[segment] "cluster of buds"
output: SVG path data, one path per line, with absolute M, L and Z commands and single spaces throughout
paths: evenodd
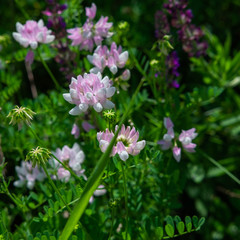
M 97 75 L 92 73 L 88 74 L 85 73 L 83 77 L 80 74 L 77 79 L 73 78 L 70 85 L 70 93 L 63 94 L 64 99 L 70 103 L 75 104 L 77 106 L 70 110 L 69 114 L 74 115 L 78 115 L 84 112 L 86 112 L 90 105 L 94 107 L 95 111 L 100 112 L 104 109 L 110 109 L 115 106 L 108 98 L 112 97 L 116 91 L 115 87 L 112 87 L 112 83 L 107 76 L 102 79 L 100 71 Z
M 30 162 L 21 161 L 21 166 L 16 166 L 15 171 L 16 169 L 17 174 L 19 179 L 12 184 L 17 187 L 22 187 L 26 185 L 28 189 L 33 189 L 36 181 L 43 181 L 46 177 L 45 173 L 44 172 L 41 168 L 37 166 L 33 167 L 32 163 Z
M 191 23 L 193 16 L 191 9 L 186 9 L 188 4 L 187 0 L 168 0 L 168 3 L 164 4 L 163 7 L 166 12 L 161 11 L 157 11 L 155 15 L 155 29 L 156 37 L 160 39 L 165 35 L 170 33 L 172 27 L 176 29 L 178 33 L 179 38 L 182 42 L 182 46 L 184 51 L 191 57 L 195 56 L 198 57 L 204 54 L 208 46 L 206 42 L 200 40 L 203 35 L 202 30 L 198 27 Z M 168 18 L 169 15 L 169 20 Z
M 85 156 L 84 152 L 83 152 L 80 147 L 76 142 L 71 149 L 67 146 L 62 147 L 62 151 L 59 147 L 53 154 L 58 160 L 66 165 L 70 168 L 79 176 L 83 176 L 86 181 L 86 177 L 84 174 L 85 169 L 82 169 L 81 164 L 84 162 Z M 69 171 L 64 168 L 56 159 L 52 158 L 49 161 L 50 165 L 56 170 L 56 176 L 54 175 L 55 180 L 56 178 L 62 181 L 67 182 L 69 181 L 71 175 Z
M 93 24 L 93 19 L 95 18 L 97 9 L 95 4 L 93 3 L 91 7 L 85 9 L 86 11 L 87 20 L 81 28 L 77 27 L 78 28 L 68 29 L 67 31 L 70 35 L 67 37 L 72 40 L 72 45 L 75 46 L 79 46 L 81 51 L 83 49 L 91 51 L 93 50 L 94 44 L 99 45 L 101 44 L 104 38 L 108 38 L 112 36 L 112 33 L 108 30 L 112 27 L 112 23 L 108 22 L 108 17 L 103 17 L 103 16 L 99 19 L 97 23 Z
M 146 144 L 146 140 L 138 141 L 139 136 L 139 132 L 133 127 L 134 128 L 129 127 L 125 128 L 125 125 L 122 125 L 121 130 L 119 131 L 115 146 L 113 147 L 112 151 L 111 156 L 116 156 L 114 155 L 118 154 L 121 160 L 125 161 L 129 158 L 129 154 L 134 156 L 140 153 L 140 151 L 144 148 Z M 101 132 L 101 131 L 97 133 L 97 139 L 99 142 L 100 148 L 102 152 L 105 152 L 113 137 L 114 137 L 114 133 L 108 129 L 106 129 L 105 132 Z M 118 127 L 118 125 L 116 125 L 115 129 L 115 133 L 117 131 Z
M 161 149 L 163 150 L 167 150 L 171 148 L 173 152 L 173 155 L 176 161 L 179 162 L 181 158 L 181 149 L 177 144 L 177 139 L 181 142 L 182 146 L 184 150 L 191 153 L 195 152 L 195 150 L 196 144 L 192 143 L 192 140 L 196 138 L 198 134 L 194 132 L 197 129 L 193 128 L 188 130 L 182 130 L 182 132 L 179 136 L 178 138 L 175 137 L 175 134 L 173 129 L 174 125 L 170 118 L 164 118 L 164 125 L 167 130 L 167 132 L 168 133 L 164 134 L 163 139 L 157 143 L 161 145 Z M 172 144 L 172 139 L 174 142 L 174 144 Z

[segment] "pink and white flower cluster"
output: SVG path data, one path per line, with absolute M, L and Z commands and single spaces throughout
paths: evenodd
M 108 30 L 112 27 L 112 23 L 108 21 L 108 17 L 105 17 L 101 16 L 97 23 L 93 24 L 93 19 L 95 18 L 96 12 L 97 9 L 95 4 L 93 3 L 91 7 L 92 8 L 87 8 L 85 9 L 87 18 L 86 22 L 84 24 L 81 28 L 77 27 L 66 31 L 70 34 L 68 38 L 72 40 L 72 45 L 74 46 L 79 45 L 81 50 L 83 49 L 93 51 L 94 43 L 99 46 L 102 42 L 104 38 L 108 38 L 112 36 L 112 33 Z
M 110 109 L 115 106 L 108 98 L 112 97 L 116 91 L 115 87 L 112 87 L 112 83 L 107 76 L 102 79 L 101 73 L 95 74 L 92 73 L 88 74 L 85 73 L 83 77 L 80 74 L 77 79 L 73 78 L 70 85 L 70 93 L 63 94 L 64 99 L 70 103 L 77 105 L 69 111 L 69 114 L 74 115 L 78 115 L 83 112 L 86 112 L 90 105 L 94 107 L 95 111 L 100 112 L 104 109 Z
M 17 166 L 15 167 L 19 180 L 16 181 L 12 184 L 17 187 L 22 187 L 25 185 L 26 185 L 28 189 L 33 189 L 36 181 L 43 181 L 46 177 L 46 176 L 43 170 L 37 166 L 33 167 L 31 162 L 27 162 L 23 161 L 21 162 L 21 166 Z
M 164 134 L 163 139 L 158 142 L 161 146 L 162 150 L 167 150 L 170 148 L 172 148 L 174 158 L 175 158 L 177 162 L 179 162 L 181 158 L 181 149 L 177 144 L 174 131 L 173 129 L 174 125 L 171 120 L 170 118 L 164 118 L 164 125 L 167 130 L 167 132 L 168 133 Z M 192 129 L 186 130 L 182 130 L 182 132 L 179 136 L 178 139 L 181 143 L 184 150 L 188 152 L 195 152 L 195 150 L 196 144 L 192 143 L 192 140 L 196 138 L 198 134 L 194 132 L 197 129 L 193 128 Z M 172 140 L 174 140 L 174 144 L 172 144 Z
M 104 67 L 108 67 L 113 74 L 117 74 L 118 68 L 123 68 L 125 65 L 128 59 L 128 51 L 126 51 L 122 52 L 122 48 L 121 46 L 117 47 L 116 43 L 114 41 L 111 45 L 110 51 L 106 45 L 102 46 L 98 46 L 95 50 L 93 55 L 88 55 L 87 57 L 88 59 L 95 67 L 90 70 L 90 72 L 94 73 L 101 72 L 106 68 Z
M 85 170 L 81 168 L 83 167 L 80 165 L 84 162 L 85 156 L 84 152 L 83 152 L 80 147 L 76 142 L 71 149 L 67 146 L 65 146 L 61 149 L 57 148 L 55 153 L 53 153 L 58 159 L 74 171 L 78 176 L 83 176 L 85 180 L 87 178 L 84 174 Z M 57 179 L 62 180 L 60 181 L 68 182 L 70 178 L 71 175 L 69 171 L 65 169 L 64 168 L 56 159 L 53 158 L 49 160 L 50 165 L 57 171 L 56 175 L 57 175 Z
M 29 44 L 32 49 L 36 49 L 38 47 L 38 43 L 48 43 L 52 42 L 55 38 L 55 36 L 51 34 L 51 30 L 48 30 L 48 28 L 44 26 L 43 20 L 39 20 L 38 22 L 31 20 L 27 20 L 24 26 L 21 23 L 17 22 L 16 25 L 17 32 L 14 32 L 13 35 L 14 39 L 20 43 L 25 48 L 29 46 Z
M 138 141 L 139 135 L 139 133 L 134 127 L 132 128 L 128 126 L 126 129 L 124 124 L 122 126 L 117 138 L 117 142 L 115 146 L 113 147 L 112 151 L 111 156 L 117 155 L 118 153 L 121 160 L 125 161 L 129 158 L 129 154 L 134 156 L 140 153 L 140 151 L 144 148 L 146 144 L 146 140 Z M 97 133 L 97 139 L 99 142 L 100 148 L 102 152 L 105 152 L 114 135 L 114 133 L 108 129 L 107 128 L 105 132 L 101 132 L 101 131 Z M 118 127 L 118 125 L 116 125 L 115 129 L 115 133 L 117 131 Z

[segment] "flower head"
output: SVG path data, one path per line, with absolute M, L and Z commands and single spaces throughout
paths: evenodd
M 23 107 L 15 106 L 15 108 L 10 111 L 7 117 L 8 118 L 10 118 L 10 120 L 9 124 L 14 124 L 12 125 L 18 124 L 18 129 L 20 130 L 23 124 L 26 123 L 29 127 L 31 123 L 32 118 L 33 120 L 33 115 L 37 114 L 30 109 L 26 107 Z
M 100 71 L 101 73 L 105 69 L 103 68 L 108 67 L 110 71 L 114 74 L 116 74 L 118 70 L 118 68 L 123 68 L 125 65 L 128 59 L 128 52 L 126 51 L 122 52 L 122 48 L 120 45 L 117 49 L 117 45 L 114 41 L 111 45 L 110 51 L 105 45 L 103 46 L 98 46 L 95 50 L 93 55 L 87 55 L 88 59 L 95 67 L 90 70 L 90 72 L 96 73 Z
M 84 152 L 83 152 L 80 147 L 76 142 L 71 149 L 69 147 L 65 145 L 62 149 L 58 148 L 55 150 L 57 151 L 52 154 L 55 156 L 63 163 L 73 170 L 78 176 L 83 176 L 85 179 L 84 171 L 86 170 L 82 169 L 82 168 L 81 164 L 84 162 L 85 156 Z M 59 180 L 63 181 L 68 182 L 70 178 L 70 172 L 62 167 L 62 166 L 56 159 L 52 158 L 48 161 L 52 167 L 57 170 L 57 176 Z
M 134 156 L 140 153 L 140 151 L 144 148 L 146 144 L 146 140 L 138 141 L 139 136 L 139 132 L 133 127 L 134 128 L 129 127 L 125 128 L 125 125 L 122 125 L 121 129 L 118 134 L 117 141 L 116 145 L 113 147 L 112 151 L 111 156 L 117 155 L 118 153 L 121 160 L 125 161 L 129 158 L 129 154 Z M 102 152 L 105 152 L 108 146 L 114 135 L 115 134 L 107 129 L 106 130 L 105 132 L 98 132 L 97 134 L 97 138 L 99 142 L 100 148 Z M 116 124 L 115 131 L 116 132 L 118 128 Z
M 46 176 L 42 169 L 36 166 L 34 168 L 33 165 L 31 162 L 26 162 L 22 161 L 21 164 L 21 166 L 16 166 L 16 170 L 19 180 L 16 181 L 12 184 L 17 187 L 22 187 L 26 184 L 28 189 L 33 189 L 34 186 L 36 181 L 43 181 L 46 177 Z
M 20 43 L 23 47 L 27 47 L 29 46 L 29 44 L 32 49 L 36 49 L 38 45 L 38 43 L 48 43 L 52 42 L 55 38 L 54 35 L 51 35 L 51 30 L 48 30 L 44 25 L 43 20 L 39 20 L 38 22 L 32 20 L 28 20 L 25 24 L 25 25 L 20 24 L 22 23 L 17 22 L 16 25 L 17 32 L 14 32 L 13 35 L 14 39 Z
M 179 162 L 181 158 L 181 148 L 178 147 L 177 143 L 177 139 L 175 136 L 174 130 L 173 129 L 174 125 L 171 120 L 170 118 L 164 118 L 164 125 L 167 130 L 167 131 L 166 135 L 165 133 L 162 140 L 158 141 L 158 144 L 160 144 L 162 149 L 163 150 L 167 150 L 170 148 L 172 148 L 174 158 L 175 158 L 177 162 Z M 195 152 L 195 150 L 196 144 L 192 143 L 192 140 L 199 134 L 195 133 L 195 130 L 197 129 L 193 128 L 185 131 L 183 129 L 182 132 L 179 136 L 178 139 L 181 143 L 184 150 L 188 152 Z M 172 144 L 172 140 L 174 140 L 174 144 Z
M 104 17 L 102 16 L 96 24 L 93 23 L 93 19 L 95 18 L 96 13 L 96 9 L 97 9 L 95 4 L 92 4 L 91 8 L 86 8 L 86 16 L 88 17 L 86 21 L 82 27 L 81 28 L 77 27 L 77 28 L 68 29 L 67 31 L 70 35 L 67 37 L 72 40 L 72 46 L 79 45 L 81 50 L 83 49 L 92 51 L 94 44 L 99 45 L 101 44 L 104 38 L 108 38 L 112 36 L 112 33 L 108 30 L 112 27 L 112 23 L 108 23 L 108 17 Z
M 89 106 L 93 106 L 95 111 L 100 112 L 104 109 L 110 109 L 114 107 L 114 104 L 108 99 L 114 95 L 115 91 L 115 87 L 113 87 L 111 82 L 107 76 L 102 79 L 101 73 L 95 74 L 92 73 L 88 74 L 85 73 L 83 77 L 80 74 L 77 79 L 73 78 L 70 85 L 70 93 L 63 94 L 64 99 L 70 103 L 75 104 L 77 106 L 70 110 L 69 114 L 74 115 L 78 115 L 83 112 L 86 112 Z

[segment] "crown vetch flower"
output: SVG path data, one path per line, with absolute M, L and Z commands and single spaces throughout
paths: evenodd
M 27 47 L 29 46 L 29 44 L 32 49 L 36 49 L 38 47 L 38 43 L 48 43 L 52 42 L 55 38 L 55 36 L 51 34 L 51 30 L 48 30 L 48 28 L 44 26 L 43 20 L 39 20 L 38 22 L 32 20 L 28 20 L 25 24 L 25 25 L 20 24 L 22 23 L 17 22 L 16 25 L 17 32 L 14 32 L 13 35 L 14 39 L 20 43 L 23 47 Z
M 71 129 L 71 134 L 74 135 L 75 139 L 77 139 L 78 138 L 80 134 L 80 130 L 78 126 L 76 125 L 78 124 L 73 124 L 72 131 Z
M 77 106 L 70 110 L 69 114 L 74 115 L 78 115 L 83 112 L 86 112 L 90 105 L 94 107 L 95 111 L 100 112 L 104 109 L 110 109 L 115 106 L 108 98 L 112 97 L 116 91 L 115 87 L 111 87 L 112 83 L 107 76 L 102 79 L 101 73 L 95 74 L 92 73 L 88 74 L 85 73 L 83 77 L 80 74 L 77 79 L 73 78 L 70 85 L 70 93 L 63 94 L 64 99 L 70 103 L 75 104 Z
M 128 52 L 126 51 L 122 52 L 122 48 L 120 45 L 117 49 L 117 45 L 114 41 L 111 45 L 111 47 L 110 52 L 107 46 L 98 46 L 95 50 L 93 55 L 89 55 L 87 56 L 88 60 L 96 66 L 89 71 L 95 73 L 99 72 L 103 72 L 104 68 L 108 67 L 113 74 L 117 74 L 118 68 L 123 68 L 125 65 L 128 59 Z
M 12 184 L 17 187 L 22 187 L 26 184 L 28 189 L 33 189 L 34 186 L 36 181 L 43 181 L 46 177 L 45 173 L 44 172 L 41 168 L 35 167 L 34 168 L 31 162 L 26 162 L 22 161 L 21 164 L 21 166 L 16 166 L 15 169 L 17 173 L 19 180 L 16 181 Z
M 160 144 L 162 149 L 163 150 L 167 150 L 171 148 L 172 148 L 173 154 L 174 157 L 177 162 L 179 162 L 181 158 L 181 149 L 177 144 L 177 139 L 175 136 L 174 130 L 173 129 L 174 125 L 171 120 L 170 118 L 164 118 L 164 125 L 167 130 L 167 131 L 166 135 L 165 133 L 162 140 L 158 141 L 158 144 Z M 178 139 L 181 143 L 184 150 L 188 152 L 195 152 L 195 150 L 196 144 L 192 143 L 192 140 L 195 139 L 198 134 L 194 131 L 197 129 L 193 128 L 192 129 L 186 130 L 182 130 L 182 132 L 179 136 Z M 174 140 L 174 144 L 172 144 L 172 140 Z
M 109 32 L 109 30 L 112 26 L 112 23 L 108 22 L 108 17 L 101 17 L 95 25 L 93 22 L 94 17 L 95 19 L 96 12 L 96 8 L 97 10 L 95 3 L 94 5 L 93 3 L 91 8 L 86 8 L 86 16 L 88 17 L 86 21 L 82 27 L 81 28 L 77 27 L 76 28 L 68 29 L 67 31 L 70 35 L 67 37 L 72 40 L 72 46 L 80 45 L 80 50 L 84 49 L 92 51 L 94 44 L 99 45 L 101 44 L 104 38 L 108 38 L 112 36 L 113 33 Z
M 79 176 L 84 176 L 82 177 L 86 178 L 84 174 L 83 174 L 85 170 L 81 168 L 83 167 L 80 165 L 84 162 L 85 156 L 84 152 L 83 152 L 80 147 L 76 142 L 71 149 L 69 147 L 65 145 L 62 149 L 58 148 L 57 147 L 56 152 L 53 153 L 60 161 L 68 166 Z M 57 170 L 57 175 L 58 179 L 63 181 L 68 182 L 70 178 L 70 172 L 64 168 L 56 159 L 52 158 L 48 161 L 52 167 Z
M 140 153 L 140 151 L 144 148 L 146 144 L 146 140 L 138 141 L 139 136 L 139 132 L 133 127 L 132 130 L 130 126 L 129 125 L 126 129 L 124 124 L 122 126 L 117 138 L 117 142 L 115 146 L 113 147 L 112 151 L 111 156 L 117 155 L 118 153 L 121 160 L 125 161 L 129 158 L 129 154 L 134 156 Z M 108 146 L 114 135 L 114 133 L 108 129 L 107 128 L 105 132 L 101 132 L 101 131 L 97 133 L 97 138 L 99 142 L 100 148 L 102 152 L 105 152 Z M 117 131 L 118 127 L 118 125 L 116 125 L 115 129 L 115 133 Z

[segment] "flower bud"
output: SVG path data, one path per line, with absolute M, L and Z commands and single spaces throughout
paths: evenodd
M 25 107 L 21 107 L 15 106 L 15 108 L 10 111 L 7 117 L 10 118 L 11 118 L 9 124 L 14 124 L 12 125 L 18 124 L 18 130 L 20 130 L 21 129 L 23 124 L 26 123 L 29 127 L 31 123 L 32 118 L 33 120 L 33 115 L 37 113 L 34 112 L 30 109 Z
M 111 123 L 115 123 L 116 119 L 116 113 L 112 110 L 106 110 L 103 112 L 103 116 L 106 121 Z
M 36 165 L 40 166 L 45 164 L 49 160 L 51 156 L 51 152 L 48 149 L 44 148 L 38 146 L 36 149 L 32 149 L 27 155 L 25 161 L 31 161 L 34 168 Z

